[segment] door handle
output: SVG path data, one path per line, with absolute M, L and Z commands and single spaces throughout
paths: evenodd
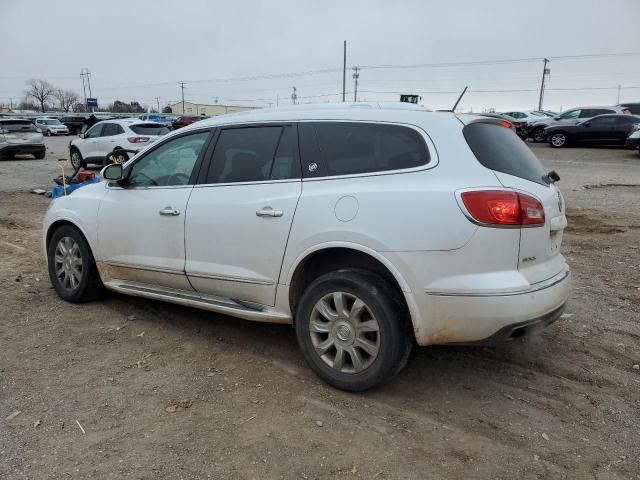
M 167 206 L 160 210 L 159 209 L 159 214 L 165 216 L 176 216 L 180 215 L 180 211 L 170 206 Z
M 256 211 L 256 215 L 260 217 L 282 217 L 283 215 L 283 211 L 279 210 L 275 210 L 271 207 L 266 205 L 263 209 Z

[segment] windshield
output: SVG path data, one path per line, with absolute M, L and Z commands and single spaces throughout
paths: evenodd
M 9 132 L 38 132 L 37 128 L 28 120 L 8 120 L 4 121 L 0 121 L 0 129 L 3 129 Z
M 43 123 L 47 125 L 58 125 L 62 123 L 59 120 L 55 119 L 42 119 L 38 121 L 41 123 Z

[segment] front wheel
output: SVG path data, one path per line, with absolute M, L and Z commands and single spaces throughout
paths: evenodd
M 365 391 L 388 380 L 398 373 L 407 362 L 413 344 L 407 311 L 399 295 L 390 284 L 379 276 L 363 270 L 341 270 L 320 276 L 306 290 L 301 298 L 296 312 L 295 325 L 297 340 L 306 361 L 318 376 L 330 385 L 343 390 L 355 392 Z
M 76 170 L 77 170 L 82 167 L 82 168 L 86 168 L 86 163 L 83 159 L 81 153 L 75 148 L 73 148 L 70 152 L 70 162 L 75 171 Z
M 70 302 L 82 302 L 92 300 L 100 296 L 103 291 L 103 285 L 99 276 L 93 255 L 87 242 L 81 232 L 69 224 L 60 227 L 53 234 L 47 247 L 49 278 L 58 295 L 63 299 Z
M 567 141 L 566 135 L 563 133 L 556 133 L 552 134 L 550 142 L 553 147 L 558 148 L 564 147 L 566 145 Z

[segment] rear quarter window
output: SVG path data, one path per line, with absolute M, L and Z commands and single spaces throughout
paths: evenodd
M 303 166 L 303 174 L 308 177 L 334 176 L 381 172 L 418 167 L 428 164 L 430 160 L 429 151 L 421 134 L 412 128 L 403 126 L 377 123 L 349 122 L 302 122 L 300 126 L 300 144 Z
M 546 186 L 549 182 L 542 164 L 525 143 L 511 130 L 492 123 L 473 123 L 466 126 L 463 130 L 464 137 L 475 156 L 482 165 L 492 170 L 508 174 Z

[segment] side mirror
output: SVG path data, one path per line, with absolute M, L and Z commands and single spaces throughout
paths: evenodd
M 558 121 L 562 119 L 560 116 L 556 116 L 555 118 L 554 116 L 554 120 Z
M 584 122 L 582 125 L 585 127 L 591 127 L 591 123 L 589 122 Z
M 84 133 L 80 133 L 79 132 L 78 137 L 82 139 L 85 138 L 85 134 Z
M 118 181 L 122 180 L 123 176 L 123 169 L 122 164 L 118 163 L 113 163 L 108 165 L 102 169 L 101 174 L 102 178 L 111 181 Z

